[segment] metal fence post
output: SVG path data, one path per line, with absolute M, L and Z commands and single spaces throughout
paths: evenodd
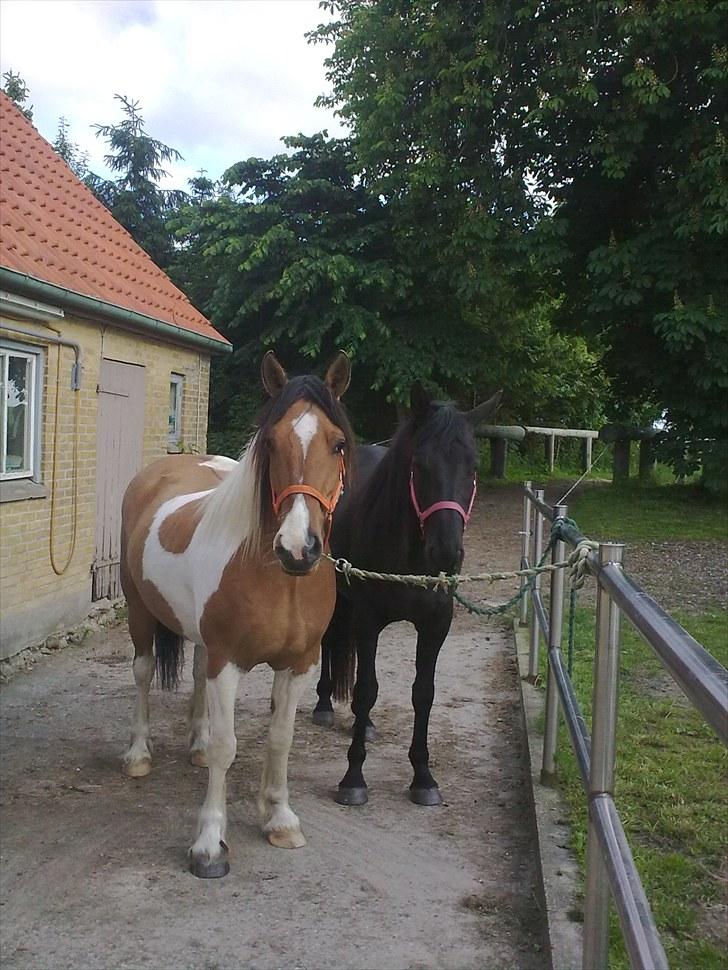
M 525 564 L 529 557 L 531 528 L 531 515 L 530 500 L 525 490 L 531 490 L 531 481 L 524 481 L 524 487 L 523 510 L 521 540 L 521 564 L 520 568 L 525 568 Z M 527 582 L 527 577 L 521 577 L 520 586 L 521 592 L 519 625 L 522 627 L 527 625 L 528 615 L 528 596 L 523 592 Z
M 599 583 L 597 595 L 596 633 L 592 713 L 592 731 L 589 805 L 603 792 L 613 796 L 617 722 L 620 622 L 620 610 Z M 587 845 L 583 964 L 584 970 L 601 970 L 608 967 L 608 931 L 609 885 L 606 867 L 595 826 L 590 815 Z M 624 545 L 615 543 L 601 543 L 599 547 L 599 564 L 616 563 L 621 565 Z
M 550 660 L 550 650 L 555 649 L 560 650 L 562 638 L 564 590 L 564 569 L 552 571 L 550 586 L 549 621 L 549 640 L 548 644 L 549 658 L 545 713 L 545 723 L 541 778 L 542 784 L 551 784 L 555 777 L 555 757 L 557 738 L 559 703 L 556 681 Z M 565 542 L 560 539 L 554 545 L 552 553 L 552 564 L 564 560 L 566 547 Z M 552 529 L 558 519 L 567 517 L 568 509 L 567 505 L 558 505 L 553 508 L 555 517 Z
M 534 681 L 538 675 L 539 669 L 539 647 L 540 629 L 533 605 L 533 594 L 539 591 L 541 583 L 540 574 L 536 574 L 533 582 L 531 599 L 532 603 L 529 656 L 529 680 Z M 533 559 L 530 566 L 536 567 L 540 561 L 543 549 L 543 514 L 536 505 L 533 511 Z M 544 489 L 538 489 L 534 491 L 535 497 L 543 503 L 544 497 Z

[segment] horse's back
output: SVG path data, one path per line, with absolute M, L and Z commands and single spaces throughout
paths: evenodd
M 237 464 L 233 459 L 217 456 L 183 455 L 168 455 L 153 462 L 140 471 L 132 480 L 126 490 L 122 505 L 122 530 L 143 515 L 151 517 L 163 502 L 178 495 L 208 490 L 216 487 Z

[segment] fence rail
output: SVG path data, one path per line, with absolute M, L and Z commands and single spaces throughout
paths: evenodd
M 551 573 L 549 612 L 544 605 L 538 580 L 527 589 L 530 603 L 529 679 L 538 676 L 540 639 L 547 648 L 548 671 L 541 781 L 549 784 L 554 777 L 559 712 L 563 714 L 588 801 L 589 825 L 586 860 L 586 880 L 583 961 L 583 970 L 600 970 L 608 966 L 608 910 L 611 891 L 632 968 L 646 970 L 669 966 L 613 797 L 617 718 L 620 624 L 623 613 L 658 656 L 685 694 L 723 741 L 728 744 L 728 672 L 651 598 L 622 568 L 622 544 L 600 543 L 599 549 L 587 556 L 587 568 L 597 581 L 597 611 L 591 736 L 561 655 L 564 591 L 564 570 Z M 552 546 L 552 562 L 563 561 L 566 545 L 577 547 L 585 538 L 567 519 L 566 505 L 552 507 L 544 502 L 544 492 L 524 483 L 521 567 L 527 568 L 541 560 L 544 522 L 559 523 L 558 540 Z M 527 610 L 522 605 L 521 622 L 527 622 Z

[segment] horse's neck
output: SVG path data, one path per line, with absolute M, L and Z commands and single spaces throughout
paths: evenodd
M 237 466 L 203 501 L 198 529 L 199 540 L 221 549 L 219 554 L 231 556 L 239 550 L 244 558 L 256 555 L 260 547 L 262 528 L 260 512 L 260 494 L 252 452 L 252 441 L 243 454 Z
M 352 553 L 368 561 L 369 566 L 380 567 L 386 571 L 407 571 L 417 562 L 421 549 L 421 539 L 417 520 L 411 505 L 408 486 L 409 478 L 409 466 L 403 454 L 389 451 L 384 457 L 365 487 L 367 495 L 360 510 L 359 520 L 353 531 Z

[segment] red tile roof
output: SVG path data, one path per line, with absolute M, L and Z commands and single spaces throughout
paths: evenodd
M 0 92 L 0 266 L 95 299 L 127 309 L 224 344 L 229 343 L 190 302 L 79 179 L 5 94 Z

